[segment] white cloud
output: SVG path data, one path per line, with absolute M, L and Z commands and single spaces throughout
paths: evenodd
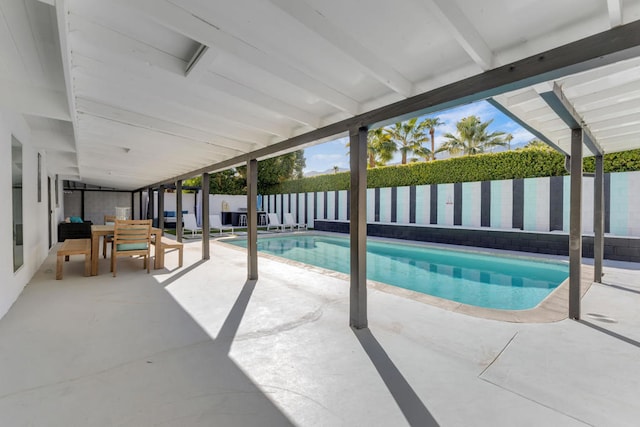
M 440 112 L 434 115 L 447 123 L 452 123 L 455 130 L 455 123 L 461 119 L 472 115 L 479 116 L 484 121 L 488 120 L 487 116 L 493 117 L 496 110 L 491 105 L 483 101 L 469 104 Z
M 526 130 L 522 128 L 520 128 L 510 133 L 513 135 L 513 139 L 511 143 L 513 145 L 517 144 L 526 143 L 530 141 L 536 137 L 530 133 Z

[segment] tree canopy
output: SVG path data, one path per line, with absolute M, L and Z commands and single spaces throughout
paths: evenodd
M 414 118 L 404 122 L 398 122 L 384 129 L 385 131 L 396 144 L 398 149 L 401 153 L 401 163 L 406 164 L 409 153 L 415 153 L 421 156 L 431 156 L 430 150 L 422 146 L 429 139 L 425 133 L 427 126 L 426 120 L 418 122 L 418 118 Z
M 297 179 L 303 177 L 303 170 L 306 164 L 303 150 L 294 151 L 280 156 L 258 161 L 258 192 L 263 193 L 265 189 L 281 183 L 290 179 Z M 246 194 L 246 166 L 242 166 L 210 174 L 210 194 Z M 201 177 L 195 177 L 185 181 L 185 185 L 194 186 L 201 186 Z
M 456 123 L 457 134 L 446 133 L 444 136 L 446 139 L 445 143 L 440 147 L 439 151 L 446 151 L 453 155 L 463 154 L 464 155 L 473 155 L 486 152 L 489 148 L 506 145 L 503 138 L 504 132 L 496 131 L 488 134 L 487 128 L 493 121 L 482 122 L 478 116 L 469 116 L 462 119 Z

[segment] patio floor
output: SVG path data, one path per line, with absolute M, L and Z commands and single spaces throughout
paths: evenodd
M 200 261 L 200 241 L 185 244 L 185 267 L 177 269 L 177 254 L 166 255 L 167 269 L 146 274 L 139 261 L 120 259 L 117 279 L 108 274 L 108 260 L 101 260 L 99 277 L 82 278 L 82 258 L 74 257 L 65 267 L 65 280 L 55 281 L 55 256 L 50 255 L 0 324 L 0 426 L 94 426 L 113 425 L 212 426 L 399 426 L 404 425 L 483 426 L 596 425 L 609 426 L 636 425 L 640 415 L 640 265 L 619 263 L 605 267 L 605 284 L 591 286 L 583 300 L 583 322 L 567 320 L 546 324 L 510 323 L 473 317 L 374 289 L 369 290 L 369 330 L 354 331 L 348 327 L 348 284 L 342 278 L 260 257 L 260 280 L 246 282 L 246 255 L 213 241 L 210 261 Z

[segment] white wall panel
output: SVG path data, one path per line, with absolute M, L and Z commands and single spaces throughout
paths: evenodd
M 324 192 L 318 192 L 317 195 L 317 201 L 316 218 L 320 220 L 326 219 L 324 215 L 324 202 L 325 204 L 324 196 Z
M 397 223 L 402 224 L 409 224 L 410 216 L 410 187 L 405 186 L 397 188 L 397 204 L 396 217 Z
M 339 215 L 338 219 L 342 221 L 346 221 L 347 220 L 347 216 L 348 196 L 348 191 L 346 190 L 342 190 L 340 191 L 339 192 L 339 209 L 338 211 Z
M 453 225 L 454 209 L 454 184 L 438 184 L 438 197 L 437 210 L 438 225 Z
M 375 189 L 371 188 L 368 188 L 366 193 L 367 197 L 366 201 L 367 205 L 367 223 L 371 223 L 375 222 Z
M 326 219 L 329 220 L 334 220 L 336 219 L 335 214 L 335 191 L 328 191 L 327 194 L 327 198 L 326 202 L 327 206 L 327 215 Z
M 391 220 L 391 190 L 390 186 L 385 188 L 380 188 L 380 204 L 379 221 L 383 223 L 389 223 Z
M 481 227 L 481 182 L 467 182 L 462 184 L 462 219 L 461 223 L 463 226 L 476 227 Z
M 430 224 L 430 204 L 431 202 L 430 185 L 421 185 L 416 187 L 416 224 Z

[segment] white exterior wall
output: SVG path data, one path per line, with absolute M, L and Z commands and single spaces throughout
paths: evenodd
M 375 189 L 369 187 L 366 191 L 366 195 L 367 217 L 367 222 L 371 223 L 375 222 Z
M 326 202 L 327 206 L 327 215 L 325 219 L 329 220 L 333 220 L 337 219 L 335 216 L 335 191 L 328 191 L 327 194 L 327 198 Z
M 421 185 L 416 187 L 416 224 L 425 225 L 430 223 L 431 192 L 431 188 L 430 185 Z
M 454 184 L 438 184 L 437 203 L 437 215 L 438 219 L 437 221 L 438 225 L 453 225 L 454 221 Z
M 462 184 L 462 215 L 461 222 L 462 226 L 477 227 L 481 227 L 481 182 L 466 182 Z
M 324 196 L 324 192 L 317 192 L 317 201 L 316 218 L 320 220 L 326 219 L 324 216 L 324 202 L 325 204 Z
M 594 177 L 584 177 L 582 182 L 583 186 L 582 193 L 582 232 L 588 234 L 593 233 L 594 227 Z
M 223 203 L 229 204 L 229 211 L 237 211 L 243 208 L 246 209 L 247 203 L 247 199 L 246 195 L 231 195 L 209 194 L 209 215 L 221 215 Z M 195 194 L 191 193 L 183 193 L 183 210 L 187 210 L 191 213 L 193 213 L 194 205 L 194 198 Z M 176 211 L 176 193 L 165 193 L 165 211 Z M 197 215 L 198 223 L 202 224 L 202 200 L 203 192 L 198 192 L 198 202 L 197 200 L 198 210 Z M 266 205 L 266 200 L 264 202 Z
M 131 193 L 127 192 L 112 192 L 90 191 L 85 191 L 85 210 L 84 219 L 90 221 L 94 224 L 104 224 L 104 215 L 116 215 L 116 207 L 129 207 L 131 204 Z
M 513 224 L 513 181 L 510 180 L 491 181 L 491 198 L 490 221 L 491 227 L 498 228 L 511 229 Z
M 298 200 L 298 223 L 305 223 L 306 201 L 305 193 L 297 193 L 296 196 Z
M 542 178 L 528 178 L 524 180 L 524 205 L 523 220 L 524 230 L 531 231 L 549 231 L 550 211 L 549 201 L 550 195 L 550 180 L 547 176 Z
M 344 221 L 348 220 L 347 219 L 347 206 L 349 202 L 348 197 L 348 191 L 346 190 L 342 190 L 340 191 L 339 192 L 339 215 L 338 219 Z
M 306 202 L 305 202 L 307 214 L 307 224 L 309 228 L 314 228 L 314 194 L 316 193 L 306 193 Z
M 24 287 L 33 276 L 49 253 L 48 230 L 49 225 L 48 210 L 47 177 L 52 177 L 52 186 L 55 181 L 55 175 L 48 172 L 46 151 L 42 151 L 42 172 L 41 177 L 42 199 L 40 203 L 37 202 L 37 157 L 38 151 L 31 143 L 31 135 L 27 124 L 21 116 L 0 111 L 0 198 L 3 202 L 0 212 L 5 221 L 0 221 L 0 259 L 0 318 L 4 316 L 18 297 Z M 14 274 L 13 269 L 13 226 L 11 148 L 11 139 L 12 135 L 22 143 L 23 165 L 23 222 L 24 264 Z M 55 194 L 52 194 L 52 230 L 52 244 L 57 243 L 57 223 L 63 219 L 64 199 L 60 191 L 59 196 L 59 205 L 55 206 Z M 53 268 L 51 275 L 55 274 Z
M 640 191 L 637 190 L 640 189 L 640 172 L 627 172 L 626 174 L 630 184 L 630 188 L 635 189 L 628 195 L 627 216 L 630 219 L 627 228 L 627 235 L 634 236 L 640 236 Z M 612 211 L 614 208 L 612 205 Z
M 396 221 L 399 224 L 410 224 L 410 187 L 406 186 L 397 188 L 397 198 Z
M 384 223 L 391 223 L 391 190 L 390 186 L 385 188 L 380 188 L 380 198 L 379 209 L 380 207 L 379 216 L 379 222 Z

